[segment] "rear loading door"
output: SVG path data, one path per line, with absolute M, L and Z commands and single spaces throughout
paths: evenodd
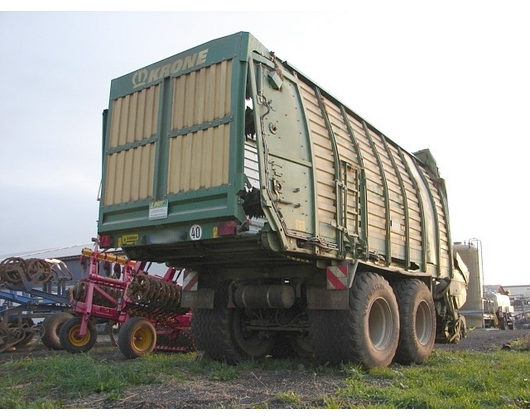
M 99 234 L 115 234 L 115 246 L 171 243 L 196 239 L 196 225 L 200 225 L 201 239 L 215 238 L 217 222 L 225 220 L 244 220 L 245 216 L 237 201 L 242 176 L 237 167 L 243 159 L 242 141 L 237 141 L 238 126 L 242 124 L 243 113 L 238 104 L 242 102 L 245 83 L 245 66 L 237 59 L 239 52 L 239 37 L 227 37 L 192 49 L 115 80 L 111 88 L 103 167 L 103 180 L 99 227 Z
M 295 251 L 297 239 L 307 241 L 316 236 L 315 225 L 314 177 L 311 145 L 307 129 L 303 106 L 295 78 L 275 68 L 274 62 L 267 60 L 256 54 L 250 68 L 254 94 L 254 106 L 258 136 L 257 142 L 263 204 L 269 222 L 282 239 L 284 249 Z

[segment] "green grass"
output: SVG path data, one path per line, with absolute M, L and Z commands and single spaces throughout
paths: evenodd
M 491 353 L 457 352 L 435 351 L 429 360 L 421 366 L 393 366 L 383 369 L 372 369 L 369 373 L 358 370 L 351 371 L 337 397 L 345 404 L 350 400 L 355 407 L 387 409 L 473 409 L 530 408 L 530 365 L 528 352 L 509 352 L 499 351 Z
M 315 408 L 418 409 L 469 409 L 473 408 L 494 409 L 530 409 L 530 351 L 498 351 L 492 352 L 450 351 L 436 350 L 424 365 L 409 366 L 393 365 L 368 371 L 354 365 L 346 365 L 336 368 L 314 365 L 302 361 L 270 360 L 261 363 L 249 362 L 234 366 L 212 361 L 195 361 L 195 354 L 177 354 L 157 353 L 138 359 L 116 362 L 98 360 L 89 353 L 82 354 L 54 353 L 48 357 L 35 359 L 29 358 L 0 364 L 0 408 L 7 409 L 40 408 L 66 408 L 65 401 L 99 394 L 109 399 L 120 399 L 125 389 L 137 385 L 168 385 L 181 384 L 198 376 L 220 382 L 235 380 L 243 373 L 270 370 L 313 372 L 317 378 L 319 374 L 338 376 L 339 390 L 310 403 Z M 273 400 L 278 405 L 284 404 L 290 407 L 304 407 L 302 398 L 293 391 L 279 391 Z M 256 408 L 267 408 L 267 405 L 256 405 Z

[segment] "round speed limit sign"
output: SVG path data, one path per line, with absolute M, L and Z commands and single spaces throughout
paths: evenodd
M 190 228 L 189 235 L 192 241 L 193 240 L 200 240 L 202 236 L 202 229 L 200 225 L 194 225 Z

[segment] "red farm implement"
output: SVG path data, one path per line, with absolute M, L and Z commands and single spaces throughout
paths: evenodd
M 113 253 L 101 252 L 96 244 L 94 250 L 84 248 L 81 256 L 89 261 L 89 276 L 77 282 L 76 286 L 70 290 L 70 303 L 76 316 L 64 322 L 59 333 L 61 344 L 64 349 L 72 353 L 87 352 L 93 347 L 97 339 L 97 331 L 96 324 L 103 323 L 118 327 L 118 335 L 117 344 L 121 352 L 128 358 L 135 358 L 150 354 L 153 350 L 160 350 L 178 352 L 194 351 L 190 330 L 191 310 L 181 307 L 181 287 L 176 281 L 180 271 L 170 267 L 163 276 L 148 274 L 149 263 L 133 261 Z M 114 277 L 100 276 L 100 271 L 107 273 L 106 269 L 100 270 L 100 263 L 109 267 L 114 264 Z M 115 342 L 112 332 L 113 328 L 109 328 L 112 341 Z

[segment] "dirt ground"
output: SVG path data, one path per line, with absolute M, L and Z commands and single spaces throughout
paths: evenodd
M 466 337 L 457 344 L 435 344 L 435 349 L 452 350 L 467 350 L 486 351 L 497 350 L 504 347 L 508 349 L 510 342 L 525 336 L 530 337 L 530 329 L 526 329 L 502 330 L 493 328 L 489 329 L 480 328 L 469 331 Z
M 65 408 L 116 409 L 160 408 L 170 409 L 183 408 L 187 409 L 200 408 L 204 409 L 221 408 L 284 408 L 323 407 L 325 397 L 335 395 L 335 391 L 343 385 L 344 381 L 342 377 L 303 371 L 256 370 L 245 373 L 234 379 L 221 382 L 212 380 L 207 376 L 196 375 L 184 384 L 136 386 L 129 387 L 119 399 L 112 399 L 105 395 L 97 394 L 73 401 L 64 401 Z M 466 338 L 458 344 L 436 344 L 434 349 L 453 350 L 491 351 L 510 346 L 510 342 L 525 336 L 530 339 L 530 329 L 503 330 L 491 329 L 476 329 L 469 332 Z M 12 351 L 0 353 L 0 364 L 6 361 L 27 357 L 39 358 L 49 356 L 50 352 L 36 337 L 30 344 Z M 99 336 L 96 345 L 91 351 L 95 357 L 122 363 L 129 362 L 111 343 L 107 336 Z M 295 404 L 278 398 L 279 394 L 293 392 L 302 401 Z

